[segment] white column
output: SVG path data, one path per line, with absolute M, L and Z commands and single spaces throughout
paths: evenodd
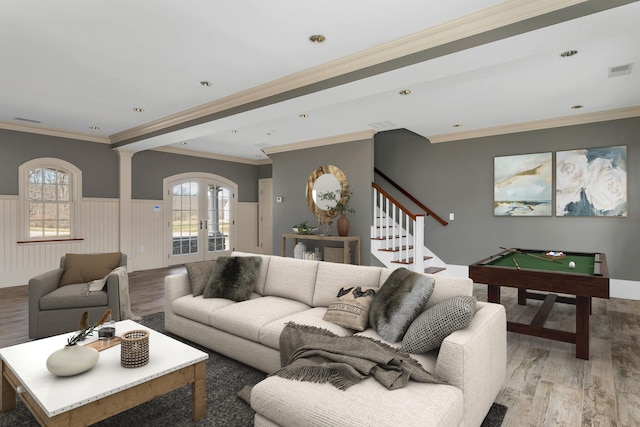
M 134 271 L 135 254 L 133 249 L 132 232 L 132 158 L 135 152 L 116 148 L 119 159 L 119 243 L 120 251 L 128 255 L 127 268 L 129 272 Z

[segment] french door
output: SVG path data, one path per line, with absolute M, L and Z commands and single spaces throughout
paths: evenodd
M 167 223 L 168 265 L 188 263 L 214 259 L 221 255 L 229 255 L 233 249 L 235 240 L 235 197 L 237 186 L 233 183 L 223 178 L 208 174 L 182 174 L 165 181 L 165 211 L 169 217 Z

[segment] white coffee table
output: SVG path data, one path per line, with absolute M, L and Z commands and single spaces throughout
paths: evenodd
M 116 322 L 116 334 L 120 335 L 126 331 L 141 329 L 150 331 L 149 342 L 149 364 L 136 368 L 123 368 L 120 364 L 120 344 L 101 351 L 98 363 L 90 370 L 72 377 L 56 377 L 46 369 L 46 360 L 50 354 L 64 346 L 70 333 L 20 344 L 0 349 L 0 367 L 2 372 L 0 412 L 12 410 L 16 405 L 16 393 L 20 396 L 40 424 L 47 426 L 64 426 L 92 424 L 126 410 L 185 385 L 192 384 L 192 417 L 195 422 L 204 417 L 206 396 L 205 381 L 207 353 L 201 351 L 130 320 Z M 90 337 L 86 343 L 96 340 Z

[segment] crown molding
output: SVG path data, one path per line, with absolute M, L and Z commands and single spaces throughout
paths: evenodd
M 256 160 L 232 156 L 228 156 L 193 150 L 182 149 L 171 147 L 158 147 L 151 150 L 181 155 L 225 161 L 253 165 L 263 165 L 272 163 L 271 159 L 256 159 Z
M 71 139 L 108 144 L 111 144 L 109 137 L 104 137 L 81 133 L 37 126 L 31 125 L 21 124 L 5 121 L 0 121 L 0 129 L 31 133 L 57 137 Z
M 500 4 L 371 48 L 290 75 L 185 111 L 178 113 L 111 135 L 111 142 L 118 143 L 140 137 L 191 121 L 245 106 L 248 111 L 251 103 L 360 70 L 403 57 L 438 46 L 558 10 L 586 2 L 588 0 L 510 0 Z
M 267 147 L 262 149 L 264 153 L 268 155 L 278 153 L 329 145 L 368 139 L 372 138 L 377 132 L 377 131 L 369 129 L 369 130 L 360 131 L 347 134 L 338 135 L 322 138 L 303 141 L 289 144 Z
M 461 140 L 514 133 L 576 125 L 605 121 L 636 117 L 640 116 L 640 106 L 636 106 L 612 110 L 546 119 L 507 125 L 490 127 L 466 131 L 428 136 L 428 140 L 432 143 L 436 143 L 449 142 Z

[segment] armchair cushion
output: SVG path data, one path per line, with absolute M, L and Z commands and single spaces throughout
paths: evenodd
M 60 287 L 40 299 L 40 310 L 52 310 L 95 307 L 106 306 L 108 303 L 107 291 L 96 291 L 90 292 L 87 284 L 72 284 Z
M 82 283 L 87 283 L 94 280 L 103 278 L 120 265 L 122 255 L 120 251 L 115 253 L 93 254 L 66 254 L 64 261 L 64 272 L 60 281 L 59 286 Z

